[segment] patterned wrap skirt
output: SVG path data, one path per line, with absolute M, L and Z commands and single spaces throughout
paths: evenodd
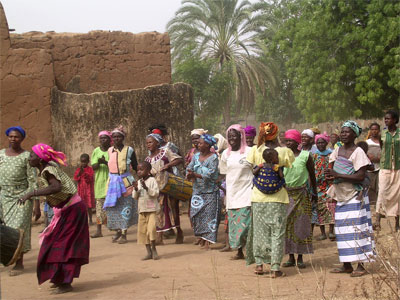
M 242 207 L 244 208 L 233 209 L 229 209 L 227 213 L 228 217 L 229 227 L 228 225 L 229 235 L 229 243 L 231 248 L 235 249 L 245 247 L 246 243 L 248 231 L 251 219 L 251 207 Z
M 107 213 L 107 227 L 111 230 L 119 230 L 117 229 L 125 230 L 129 228 L 129 227 L 138 223 L 137 201 L 133 201 L 132 197 L 131 195 L 124 197 L 123 196 L 118 199 L 116 205 L 113 207 L 106 207 L 105 209 Z
M 287 213 L 286 238 L 285 245 L 285 254 L 309 254 L 313 253 L 312 238 L 312 229 L 311 225 L 312 207 L 308 191 L 306 185 L 296 188 L 287 188 L 290 202 Z

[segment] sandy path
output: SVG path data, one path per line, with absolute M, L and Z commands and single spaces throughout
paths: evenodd
M 1 285 L 1 299 L 143 299 L 291 299 L 321 299 L 325 296 L 330 299 L 334 295 L 339 299 L 354 299 L 353 289 L 363 282 L 370 286 L 371 276 L 361 278 L 351 278 L 347 275 L 329 273 L 329 269 L 338 265 L 336 243 L 328 240 L 314 243 L 315 255 L 305 257 L 307 268 L 300 271 L 294 268 L 285 269 L 287 277 L 273 280 L 263 276 L 253 275 L 254 266 L 246 267 L 244 261 L 230 261 L 231 253 L 221 253 L 215 250 L 205 251 L 192 244 L 194 240 L 187 217 L 183 214 L 182 219 L 186 242 L 182 245 L 175 245 L 173 240 L 166 240 L 166 245 L 158 247 L 158 252 L 162 258 L 158 261 L 140 261 L 145 253 L 144 247 L 136 244 L 136 226 L 131 228 L 128 232 L 129 243 L 124 245 L 111 244 L 112 233 L 106 230 L 105 237 L 91 240 L 90 263 L 82 268 L 81 277 L 73 282 L 74 292 L 65 295 L 51 296 L 48 282 L 38 287 L 35 270 L 38 248 L 38 232 L 43 226 L 33 226 L 32 239 L 33 249 L 25 257 L 25 273 L 17 277 L 8 277 L 8 268 L 0 267 Z M 219 241 L 223 240 L 222 227 L 220 226 Z M 94 232 L 96 226 L 91 226 L 90 231 Z M 315 269 L 310 266 L 311 259 Z M 319 233 L 318 227 L 314 235 Z

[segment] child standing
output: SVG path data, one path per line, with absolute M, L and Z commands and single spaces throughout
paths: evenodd
M 138 244 L 145 244 L 147 252 L 147 255 L 141 260 L 147 260 L 151 259 L 155 260 L 159 259 L 156 249 L 156 212 L 160 210 L 160 206 L 158 202 L 159 188 L 156 179 L 149 174 L 152 168 L 151 163 L 144 161 L 138 165 L 137 174 L 140 180 L 134 184 L 133 198 L 138 200 L 139 220 L 138 222 L 137 239 Z
M 85 153 L 80 156 L 80 166 L 76 170 L 74 174 L 74 179 L 78 184 L 78 188 L 77 186 L 79 196 L 86 205 L 88 209 L 89 222 L 91 226 L 93 224 L 92 219 L 92 209 L 95 205 L 94 194 L 94 173 L 93 169 L 89 165 L 89 155 Z

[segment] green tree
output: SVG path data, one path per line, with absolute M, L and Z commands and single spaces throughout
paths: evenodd
M 277 50 L 282 51 L 287 58 L 286 63 L 288 77 L 292 80 L 294 89 L 293 93 L 300 109 L 307 120 L 315 123 L 335 119 L 341 119 L 349 117 L 367 117 L 380 116 L 383 109 L 390 107 L 397 107 L 399 102 L 400 83 L 399 59 L 400 55 L 400 5 L 400 1 L 364 0 L 287 0 L 275 2 L 275 14 L 281 14 L 283 22 L 274 35 Z
M 271 92 L 276 85 L 275 76 L 272 68 L 259 58 L 264 52 L 263 44 L 257 39 L 258 20 L 249 1 L 227 0 L 184 0 L 180 9 L 176 12 L 175 16 L 166 26 L 171 39 L 173 64 L 178 66 L 187 56 L 188 45 L 194 45 L 190 50 L 193 56 L 210 63 L 210 76 L 217 74 L 224 74 L 224 81 L 229 82 L 222 99 L 216 98 L 223 103 L 223 119 L 225 126 L 230 125 L 231 114 L 238 116 L 245 108 L 247 112 L 253 111 L 257 89 L 262 93 L 266 92 L 268 87 Z M 225 75 L 230 75 L 230 80 L 226 80 Z

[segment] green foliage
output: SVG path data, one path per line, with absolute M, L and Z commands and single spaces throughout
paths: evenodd
M 399 43 L 400 25 L 399 21 L 400 5 L 398 1 L 366 0 L 293 0 L 278 2 L 275 7 L 275 13 L 281 15 L 284 20 L 274 36 L 276 51 L 284 53 L 287 57 L 286 65 L 289 78 L 293 79 L 295 99 L 301 111 L 307 120 L 315 123 L 337 119 L 352 117 L 369 117 L 380 116 L 385 108 L 398 106 L 400 87 L 399 54 L 400 48 Z

